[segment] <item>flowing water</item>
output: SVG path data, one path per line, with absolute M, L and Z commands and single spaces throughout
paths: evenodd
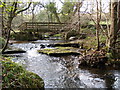
M 79 63 L 78 61 L 78 57 L 76 56 L 70 56 L 56 57 L 50 56 L 43 54 L 38 53 L 37 50 L 41 48 L 40 44 L 47 45 L 51 43 L 62 42 L 64 41 L 58 40 L 39 40 L 37 41 L 32 42 L 16 43 L 15 43 L 10 46 L 20 48 L 27 51 L 26 53 L 22 54 L 21 54 L 13 59 L 13 61 L 23 65 L 26 69 L 37 74 L 42 78 L 43 78 L 45 84 L 45 88 L 120 88 L 120 70 L 108 70 L 96 69 L 78 68 Z

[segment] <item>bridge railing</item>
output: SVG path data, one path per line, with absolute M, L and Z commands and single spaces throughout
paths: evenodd
M 23 31 L 24 30 L 42 30 L 46 29 L 51 30 L 59 30 L 67 24 L 65 23 L 51 22 L 26 22 L 22 23 L 19 27 L 19 30 Z

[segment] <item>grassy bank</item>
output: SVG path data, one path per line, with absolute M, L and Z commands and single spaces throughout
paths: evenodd
M 41 78 L 37 75 L 24 69 L 24 68 L 16 63 L 13 62 L 9 59 L 11 58 L 6 58 L 1 56 L 0 59 L 0 63 L 2 63 L 2 88 L 42 88 L 44 87 L 44 83 L 42 79 L 43 78 Z

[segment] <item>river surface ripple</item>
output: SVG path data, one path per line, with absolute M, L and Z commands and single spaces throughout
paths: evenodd
M 40 44 L 46 45 L 46 46 L 51 43 L 64 42 L 60 40 L 40 40 L 32 42 L 16 43 L 15 43 L 10 46 L 20 48 L 28 52 L 20 55 L 19 57 L 15 57 L 13 60 L 13 61 L 23 65 L 26 69 L 37 74 L 42 78 L 43 78 L 45 84 L 45 88 L 120 88 L 120 70 L 108 70 L 94 69 L 90 69 L 78 68 L 79 63 L 78 61 L 78 57 L 76 56 L 70 56 L 58 57 L 54 57 L 43 54 L 38 53 L 37 50 L 41 48 Z

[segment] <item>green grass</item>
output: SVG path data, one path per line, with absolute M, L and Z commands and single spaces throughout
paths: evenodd
M 54 37 L 61 37 L 63 35 L 59 34 L 55 34 Z
M 106 24 L 107 26 L 107 22 L 105 21 L 101 21 L 100 24 Z M 93 25 L 96 24 L 92 21 L 90 21 L 89 24 Z M 108 21 L 108 24 L 110 24 L 110 21 Z
M 43 88 L 44 86 L 43 80 L 36 74 L 33 73 L 26 70 L 21 66 L 11 61 L 10 58 L 5 58 L 1 56 L 0 59 L 0 63 L 2 63 L 2 87 L 5 88 Z
M 101 35 L 99 36 L 100 38 L 100 42 L 105 43 L 106 43 L 107 37 L 105 35 Z

